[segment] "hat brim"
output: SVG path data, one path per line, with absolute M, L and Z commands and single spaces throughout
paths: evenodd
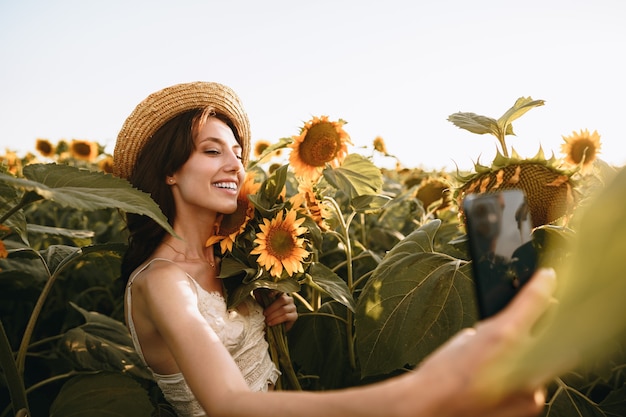
M 250 147 L 250 129 L 248 117 L 239 98 L 231 88 L 215 82 L 190 82 L 171 86 L 151 94 L 138 105 L 124 123 L 118 135 L 114 151 L 113 175 L 127 179 L 132 175 L 136 160 L 143 147 L 159 128 L 176 116 L 187 111 L 195 109 L 202 109 L 211 106 L 218 112 L 227 116 L 234 125 L 241 142 L 244 167 L 247 163 Z

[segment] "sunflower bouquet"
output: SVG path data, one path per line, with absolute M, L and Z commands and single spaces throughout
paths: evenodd
M 297 294 L 302 285 L 308 285 L 315 291 L 330 297 L 352 309 L 355 302 L 345 281 L 334 272 L 317 261 L 324 233 L 329 231 L 328 219 L 332 217 L 320 196 L 340 192 L 353 198 L 364 192 L 370 194 L 379 188 L 380 171 L 364 158 L 346 155 L 350 138 L 342 128 L 344 121 L 332 122 L 325 116 L 314 118 L 301 129 L 300 135 L 282 139 L 277 143 L 268 147 L 249 166 L 238 200 L 238 208 L 235 213 L 223 216 L 218 223 L 214 235 L 207 241 L 207 245 L 219 245 L 222 258 L 220 278 L 225 279 L 229 307 L 233 308 L 252 293 L 263 305 L 268 305 L 274 293 L 292 293 L 307 306 L 307 300 Z M 287 380 L 282 383 L 293 389 L 301 389 L 291 362 L 283 326 L 275 326 L 268 329 L 269 352 Z M 289 163 L 266 170 L 260 164 L 266 157 L 284 149 L 289 150 Z M 366 178 L 365 185 L 359 173 L 368 172 L 371 168 L 372 178 Z

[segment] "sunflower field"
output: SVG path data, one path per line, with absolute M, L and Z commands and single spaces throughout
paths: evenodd
M 626 246 L 626 172 L 599 159 L 601 145 L 599 132 L 585 129 L 563 136 L 562 157 L 546 156 L 541 149 L 533 156 L 521 156 L 506 144 L 506 137 L 513 134 L 513 121 L 545 102 L 522 97 L 498 119 L 471 113 L 452 113 L 447 120 L 472 135 L 495 135 L 499 144 L 497 155 L 490 165 L 476 164 L 470 172 L 446 172 L 404 167 L 394 155 L 388 155 L 383 138 L 376 137 L 370 147 L 355 151 L 343 120 L 333 121 L 326 116 L 314 117 L 294 136 L 256 144 L 236 213 L 223 217 L 209 244 L 217 246 L 221 256 L 221 274 L 231 307 L 250 291 L 268 289 L 293 293 L 300 315 L 291 331 L 268 330 L 272 356 L 283 372 L 278 388 L 288 390 L 327 390 L 366 384 L 409 371 L 460 329 L 474 325 L 479 317 L 460 201 L 468 194 L 510 189 L 524 189 L 533 221 L 533 244 L 539 252 L 539 264 L 557 269 L 557 306 L 544 321 L 536 341 L 500 370 L 511 381 L 540 373 L 551 375 L 564 356 L 576 351 L 576 365 L 550 382 L 544 416 L 626 416 L 626 316 L 623 305 L 626 294 L 623 262 Z M 175 415 L 135 351 L 123 318 L 123 283 L 118 276 L 126 246 L 125 213 L 149 216 L 171 233 L 171 226 L 151 198 L 112 174 L 112 158 L 99 143 L 81 140 L 52 142 L 39 138 L 32 153 L 22 156 L 7 150 L 0 166 L 0 417 L 84 415 L 171 416 Z M 373 161 L 380 156 L 397 161 L 394 169 L 377 167 Z

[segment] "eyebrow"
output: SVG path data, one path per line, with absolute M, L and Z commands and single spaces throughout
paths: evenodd
M 223 146 L 227 146 L 228 145 L 224 139 L 216 137 L 210 136 L 202 138 L 201 137 L 198 141 L 198 145 L 200 145 L 205 142 L 209 142 L 218 144 Z M 232 148 L 237 149 L 242 150 L 243 149 L 241 145 L 237 142 L 236 143 Z

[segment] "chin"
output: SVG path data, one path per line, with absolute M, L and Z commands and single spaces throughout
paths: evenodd
M 228 207 L 224 207 L 223 210 L 219 211 L 223 214 L 232 214 L 236 212 L 238 207 L 237 204 L 235 204 L 233 205 Z

